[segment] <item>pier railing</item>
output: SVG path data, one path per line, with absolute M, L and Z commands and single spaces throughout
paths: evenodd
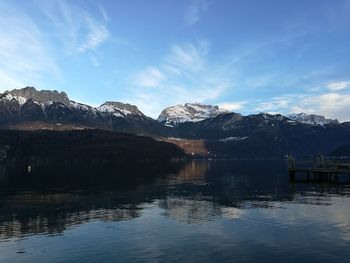
M 318 180 L 320 181 L 324 180 L 329 181 L 338 181 L 338 175 L 345 174 L 349 176 L 349 182 L 350 180 L 350 162 L 341 161 L 337 160 L 333 160 L 325 159 L 323 155 L 318 155 L 312 160 L 305 160 L 297 161 L 294 156 L 288 156 L 288 169 L 290 180 L 295 181 L 296 177 L 296 173 L 302 173 L 300 172 L 306 173 L 308 182 L 310 179 L 310 175 L 313 175 L 314 180 Z

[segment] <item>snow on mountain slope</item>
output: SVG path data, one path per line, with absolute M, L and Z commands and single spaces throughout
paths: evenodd
M 326 119 L 324 116 L 312 114 L 300 113 L 297 114 L 295 113 L 285 116 L 288 117 L 290 119 L 301 123 L 313 125 L 318 125 L 322 126 L 326 124 L 337 124 L 340 122 L 336 119 Z
M 64 104 L 67 105 L 69 104 L 69 99 L 66 93 L 64 92 L 59 92 L 55 90 L 51 91 L 52 90 L 37 90 L 33 87 L 26 87 L 22 89 L 15 89 L 10 91 L 6 91 L 3 93 L 4 97 L 10 99 L 10 98 L 14 98 L 18 100 L 20 102 L 24 102 L 21 104 L 24 104 L 27 99 L 32 99 L 37 102 L 43 104 L 48 103 L 52 101 L 55 102 L 59 102 Z
M 175 126 L 180 123 L 187 122 L 196 122 L 215 117 L 222 113 L 227 113 L 228 111 L 220 109 L 218 106 L 207 105 L 199 103 L 187 103 L 183 105 L 177 105 L 164 109 L 159 116 L 158 119 L 159 122 L 164 122 L 166 126 Z
M 123 117 L 125 116 L 132 115 L 143 116 L 143 113 L 135 106 L 130 104 L 126 104 L 119 102 L 113 102 L 107 101 L 109 102 L 106 102 L 96 109 L 99 110 L 101 112 L 107 113 L 111 113 L 115 116 L 119 116 Z
M 82 111 L 89 111 L 92 113 L 96 114 L 97 110 L 94 108 L 88 105 L 83 104 L 68 100 L 68 102 L 61 98 L 49 98 L 46 100 L 40 99 L 40 100 L 35 96 L 31 96 L 27 94 L 22 94 L 18 92 L 16 94 L 18 95 L 13 95 L 11 90 L 11 92 L 6 92 L 1 95 L 0 98 L 1 101 L 10 103 L 11 101 L 14 103 L 18 103 L 19 107 L 21 107 L 25 104 L 31 100 L 36 104 L 40 106 L 44 110 L 51 106 L 55 104 L 57 109 L 58 108 L 65 108 L 76 109 Z M 49 99 L 53 99 L 54 100 L 49 100 Z M 62 102 L 64 101 L 65 103 Z
M 27 87 L 23 89 L 17 89 L 0 93 L 0 115 L 7 120 L 11 119 L 16 120 L 25 113 L 29 116 L 32 111 L 35 116 L 61 116 L 63 119 L 65 115 L 84 116 L 83 119 L 89 118 L 92 119 L 107 119 L 112 116 L 120 118 L 135 119 L 146 117 L 136 106 L 119 102 L 108 101 L 96 108 L 85 104 L 75 102 L 69 99 L 66 93 L 62 92 L 46 90 L 37 90 L 32 87 Z M 185 122 L 197 122 L 216 117 L 222 113 L 228 113 L 228 111 L 219 109 L 218 106 L 207 105 L 199 103 L 187 103 L 183 105 L 177 105 L 164 109 L 158 117 L 158 121 L 167 126 L 173 127 Z M 301 123 L 318 126 L 323 126 L 327 124 L 339 124 L 338 120 L 334 119 L 327 119 L 323 116 L 312 114 L 299 113 L 287 115 L 287 122 L 293 124 Z M 281 115 L 271 115 L 264 113 L 256 115 L 262 118 L 253 118 L 255 115 L 250 115 L 246 116 L 249 120 L 250 116 L 255 121 L 262 121 L 261 125 L 278 121 L 283 121 L 285 117 Z
M 144 116 L 142 112 L 134 105 L 126 104 L 118 102 L 113 102 L 109 101 L 96 108 L 91 106 L 73 101 L 69 99 L 66 93 L 62 92 L 46 90 L 37 90 L 32 87 L 28 87 L 21 89 L 17 89 L 9 91 L 5 91 L 4 93 L 0 94 L 0 100 L 2 104 L 7 105 L 14 104 L 19 110 L 24 105 L 30 101 L 40 106 L 44 112 L 49 108 L 55 107 L 56 109 L 63 108 L 67 108 L 71 110 L 90 115 L 90 116 L 94 116 L 100 113 L 106 116 L 111 115 L 117 117 L 126 118 L 129 116 Z
M 18 102 L 20 104 L 18 105 L 23 105 L 27 100 L 28 99 L 21 96 L 15 96 L 11 94 L 4 94 L 4 96 L 0 99 L 4 99 L 9 101 L 14 100 Z

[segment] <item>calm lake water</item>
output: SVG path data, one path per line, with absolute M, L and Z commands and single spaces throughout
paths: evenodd
M 334 262 L 349 262 L 350 254 L 350 186 L 340 185 L 289 183 L 284 161 L 194 161 L 162 167 L 149 165 L 143 168 L 136 164 L 123 167 L 87 164 L 71 166 L 59 166 L 33 167 L 30 174 L 17 167 L 0 167 L 0 262 L 194 262 Z

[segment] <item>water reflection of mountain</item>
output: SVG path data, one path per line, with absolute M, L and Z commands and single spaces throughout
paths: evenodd
M 149 165 L 143 166 L 123 166 L 80 164 L 76 166 L 49 166 L 33 167 L 31 174 L 19 167 L 8 167 L 0 166 L 0 201 L 0 239 L 29 234 L 57 234 L 74 225 L 81 224 L 95 219 L 109 221 L 124 220 L 139 217 L 141 212 L 140 204 L 146 202 L 152 202 L 153 198 L 165 195 L 157 193 L 161 190 L 157 187 L 149 187 L 157 184 L 156 180 L 160 180 L 169 173 L 174 174 L 183 166 L 179 164 L 175 164 L 153 167 Z
M 171 163 L 158 164 L 152 163 L 126 163 L 122 165 L 106 164 L 95 164 L 87 162 L 78 162 L 74 164 L 53 163 L 49 165 L 43 165 L 31 166 L 31 173 L 26 165 L 15 163 L 14 165 L 0 166 L 0 193 L 14 193 L 26 191 L 47 192 L 54 192 L 75 191 L 77 190 L 98 192 L 108 190 L 113 190 L 143 184 L 148 184 L 159 178 L 161 178 L 169 173 L 177 173 L 183 165 L 175 162 Z
M 88 164 L 66 167 L 34 167 L 30 174 L 13 167 L 0 167 L 0 239 L 31 234 L 58 234 L 70 227 L 97 219 L 106 221 L 127 220 L 141 216 L 149 204 L 159 207 L 163 216 L 184 223 L 196 223 L 221 217 L 231 219 L 240 218 L 246 208 L 256 207 L 269 208 L 274 206 L 276 202 L 299 202 L 324 205 L 327 200 L 327 195 L 340 194 L 349 196 L 349 188 L 338 188 L 334 186 L 306 185 L 292 185 L 288 184 L 283 162 L 202 161 L 185 163 L 175 163 L 171 166 L 157 167 L 145 166 L 145 167 L 96 166 Z
M 74 225 L 82 224 L 94 220 L 111 221 L 128 220 L 139 216 L 139 210 L 135 207 L 115 208 L 105 209 L 90 207 L 91 208 L 86 207 L 82 210 L 70 211 L 72 209 L 66 209 L 63 211 L 57 211 L 57 207 L 45 207 L 40 206 L 40 210 L 28 211 L 28 208 L 21 212 L 13 215 L 12 220 L 1 215 L 0 226 L 0 239 L 4 239 L 14 237 L 19 237 L 30 234 L 39 234 L 43 233 L 52 235 L 61 233 L 68 228 Z M 38 205 L 37 203 L 33 203 L 30 205 Z M 44 213 L 43 209 L 47 210 Z

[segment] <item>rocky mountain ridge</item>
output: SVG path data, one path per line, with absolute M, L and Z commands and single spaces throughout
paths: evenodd
M 94 107 L 70 100 L 65 92 L 59 92 L 55 90 L 37 90 L 33 87 L 27 87 L 22 89 L 15 89 L 10 91 L 6 91 L 0 95 L 0 111 L 8 110 L 9 116 L 16 115 L 23 117 L 27 115 L 26 112 L 28 109 L 33 111 L 40 115 L 45 115 L 50 117 L 50 113 L 54 110 L 60 109 L 65 112 L 68 109 L 87 115 L 91 118 L 99 119 L 105 117 L 114 117 L 127 118 L 131 117 L 138 118 L 146 118 L 151 119 L 143 114 L 136 106 L 131 104 L 112 101 L 107 101 L 98 107 Z M 222 114 L 228 114 L 232 113 L 216 106 L 199 103 L 187 103 L 183 105 L 177 105 L 169 107 L 163 110 L 157 119 L 157 121 L 165 126 L 174 127 L 184 123 L 190 123 L 199 122 L 214 118 Z M 296 113 L 284 116 L 292 122 L 295 122 L 312 125 L 316 125 L 339 124 L 339 121 L 335 119 L 327 119 L 323 116 L 314 114 Z M 279 116 L 262 113 L 266 116 Z M 252 114 L 244 117 L 253 116 L 257 114 Z M 56 116 L 59 119 L 64 116 Z M 43 112 L 40 112 L 39 105 Z M 237 113 L 237 116 L 243 116 Z M 1 117 L 0 122 L 4 119 Z
M 17 100 L 22 104 L 24 104 L 28 98 L 38 102 L 41 103 L 60 102 L 66 105 L 69 105 L 70 100 L 65 92 L 59 92 L 55 90 L 51 91 L 52 90 L 37 90 L 33 87 L 26 87 L 22 89 L 16 89 L 9 91 L 5 91 L 2 95 L 2 97 L 9 99 L 13 98 Z
M 288 117 L 278 114 L 259 113 L 245 116 L 237 113 L 222 111 L 216 106 L 193 103 L 172 107 L 170 111 L 163 111 L 160 117 L 156 120 L 146 116 L 135 106 L 118 102 L 107 102 L 98 107 L 94 107 L 69 100 L 68 96 L 64 93 L 46 91 L 39 93 L 31 88 L 27 88 L 22 91 L 0 93 L 0 129 L 26 129 L 28 121 L 31 129 L 45 129 L 45 122 L 52 129 L 59 126 L 60 131 L 65 124 L 68 130 L 76 127 L 80 129 L 95 129 L 110 130 L 149 136 L 162 140 L 169 138 L 187 147 L 187 139 L 202 146 L 201 153 L 232 158 L 263 158 L 281 156 L 287 153 L 298 155 L 321 153 L 327 153 L 340 146 L 350 144 L 350 123 L 340 123 L 335 120 L 329 120 L 321 116 L 302 114 Z
M 38 91 L 32 87 L 28 87 L 18 90 L 6 91 L 0 95 L 0 126 L 5 128 L 20 123 L 31 121 L 66 123 L 80 124 L 85 127 L 114 130 L 118 131 L 152 135 L 154 130 L 162 130 L 163 126 L 156 121 L 144 115 L 136 106 L 119 102 L 107 102 L 98 107 L 94 107 L 73 101 L 69 99 L 66 93 L 62 92 L 43 90 L 45 91 Z
M 112 113 L 117 116 L 124 117 L 129 115 L 133 115 L 144 116 L 144 115 L 137 107 L 137 106 L 129 104 L 125 104 L 120 102 L 107 101 L 97 108 L 98 111 L 103 112 Z
M 187 103 L 183 105 L 180 104 L 173 106 L 167 108 L 162 111 L 157 120 L 167 126 L 172 127 L 176 126 L 180 123 L 189 122 L 198 122 L 207 119 L 215 117 L 220 114 L 225 113 L 229 111 L 221 109 L 217 106 L 208 105 L 200 103 Z
M 298 113 L 293 113 L 285 116 L 289 118 L 290 119 L 301 123 L 315 125 L 320 125 L 322 126 L 326 124 L 337 124 L 340 122 L 336 119 L 327 119 L 323 116 L 314 114 Z
M 108 101 L 104 103 L 100 106 L 96 108 L 90 106 L 85 104 L 80 103 L 70 100 L 65 92 L 59 92 L 55 90 L 37 90 L 33 87 L 28 87 L 21 89 L 15 89 L 10 91 L 6 91 L 2 94 L 0 94 L 0 99 L 5 100 L 12 101 L 13 105 L 17 103 L 21 106 L 28 102 L 30 103 L 32 101 L 41 106 L 43 109 L 51 105 L 56 103 L 57 105 L 62 104 L 69 108 L 74 108 L 85 111 L 91 111 L 91 113 L 96 114 L 97 112 L 106 113 L 113 113 L 113 115 L 121 117 L 125 117 L 128 115 L 135 115 L 144 116 L 142 112 L 135 105 L 127 104 L 119 102 Z

